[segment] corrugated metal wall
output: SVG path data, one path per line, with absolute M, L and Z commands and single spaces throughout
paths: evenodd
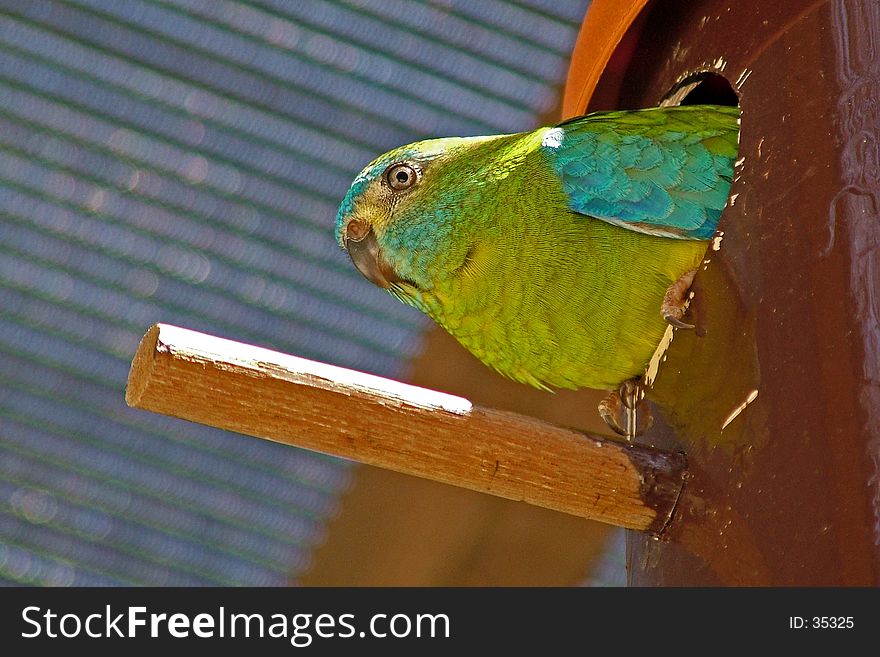
M 122 397 L 130 360 L 142 332 L 158 320 L 384 375 L 397 375 L 417 348 L 422 319 L 359 278 L 333 241 L 332 226 L 337 205 L 354 174 L 379 152 L 420 137 L 518 131 L 536 125 L 536 116 L 552 108 L 587 0 L 454 1 L 368 0 L 331 1 L 131 0 L 0 1 L 0 582 L 51 585 L 173 584 L 272 585 L 296 581 L 350 477 L 348 463 L 126 408 Z

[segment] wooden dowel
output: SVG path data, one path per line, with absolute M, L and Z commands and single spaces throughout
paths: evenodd
M 684 455 L 595 437 L 509 412 L 474 406 L 466 399 L 159 323 L 148 330 L 133 359 L 125 397 L 130 406 L 366 463 L 628 528 L 659 534 L 669 521 L 686 475 Z

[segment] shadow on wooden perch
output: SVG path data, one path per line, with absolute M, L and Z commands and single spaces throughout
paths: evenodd
M 514 413 L 475 406 L 466 399 L 169 325 L 155 324 L 146 333 L 133 360 L 126 390 L 126 402 L 131 406 L 261 438 L 338 456 L 660 536 L 672 517 L 686 478 L 685 455 L 585 434 Z

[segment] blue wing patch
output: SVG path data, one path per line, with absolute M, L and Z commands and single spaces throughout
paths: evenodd
M 602 112 L 565 122 L 545 133 L 541 148 L 562 184 L 572 210 L 639 232 L 683 239 L 708 239 L 713 235 L 728 197 L 737 153 L 739 126 L 739 109 L 732 107 L 688 106 L 624 112 Z

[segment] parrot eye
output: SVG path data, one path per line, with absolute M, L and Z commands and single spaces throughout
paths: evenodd
M 417 174 L 414 168 L 409 164 L 395 164 L 388 168 L 386 174 L 386 178 L 389 185 L 393 190 L 399 191 L 407 189 L 414 185 L 417 181 Z

